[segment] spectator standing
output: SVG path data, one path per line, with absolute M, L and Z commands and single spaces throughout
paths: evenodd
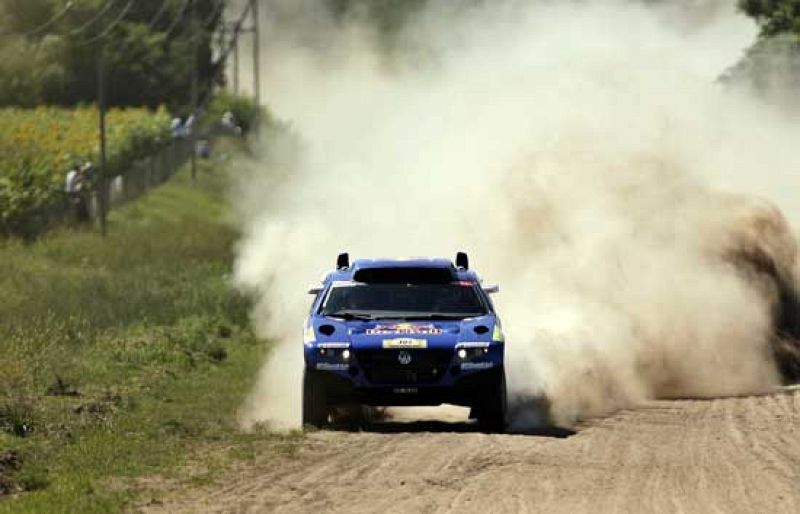
M 97 195 L 96 178 L 95 167 L 91 161 L 87 161 L 81 169 L 81 192 L 85 206 L 85 217 L 86 221 L 90 220 L 98 202 Z
M 88 213 L 82 193 L 83 170 L 81 169 L 80 165 L 76 163 L 71 167 L 66 176 L 65 181 L 65 192 L 77 223 L 83 223 L 88 217 Z
M 65 181 L 65 192 L 70 199 L 71 200 L 73 196 L 77 194 L 78 190 L 78 183 L 80 168 L 78 164 L 74 164 L 69 170 L 66 176 Z
M 231 111 L 226 111 L 223 115 L 221 120 L 221 124 L 224 130 L 231 133 L 238 135 L 242 135 L 242 130 L 241 126 L 237 122 L 235 116 Z
M 91 220 L 89 206 L 92 187 L 91 180 L 93 169 L 91 163 L 86 163 L 83 167 L 78 164 L 74 164 L 67 173 L 65 180 L 65 192 L 74 214 L 75 221 L 79 224 L 85 224 Z

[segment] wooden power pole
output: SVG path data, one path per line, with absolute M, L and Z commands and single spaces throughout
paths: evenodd
M 260 29 L 258 5 L 258 0 L 251 0 L 251 12 L 253 19 L 253 76 L 253 92 L 256 109 L 260 109 Z
M 233 87 L 234 95 L 238 95 L 239 93 L 239 33 L 234 31 L 233 48 Z
M 191 115 L 192 123 L 190 129 L 189 137 L 191 157 L 191 178 L 193 182 L 196 180 L 197 168 L 196 148 L 197 132 L 199 129 L 198 117 L 199 87 L 199 74 L 198 39 L 200 27 L 197 18 L 196 0 L 190 0 L 191 4 L 191 14 L 190 19 L 191 29 L 191 53 L 192 57 L 191 70 Z
M 97 75 L 99 126 L 100 159 L 99 180 L 97 191 L 97 198 L 99 213 L 100 226 L 102 237 L 107 235 L 108 189 L 107 152 L 106 135 L 106 97 L 104 43 L 100 41 L 97 45 Z

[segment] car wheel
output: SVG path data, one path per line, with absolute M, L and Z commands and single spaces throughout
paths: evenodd
M 327 424 L 329 415 L 329 408 L 326 393 L 319 373 L 313 370 L 305 369 L 303 380 L 303 397 L 302 420 L 304 425 L 320 428 Z

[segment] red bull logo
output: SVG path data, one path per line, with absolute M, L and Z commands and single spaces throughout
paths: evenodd
M 439 335 L 443 333 L 442 329 L 436 327 L 432 324 L 397 323 L 399 324 L 380 324 L 364 332 L 368 335 L 387 335 L 391 334 L 412 335 Z

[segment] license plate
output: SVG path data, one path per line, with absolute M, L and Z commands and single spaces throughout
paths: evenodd
M 415 394 L 418 392 L 418 388 L 414 387 L 406 387 L 404 388 L 395 388 L 394 387 L 393 392 L 397 394 Z
M 383 339 L 383 349 L 422 349 L 427 348 L 427 339 L 400 338 L 396 338 L 394 339 Z

